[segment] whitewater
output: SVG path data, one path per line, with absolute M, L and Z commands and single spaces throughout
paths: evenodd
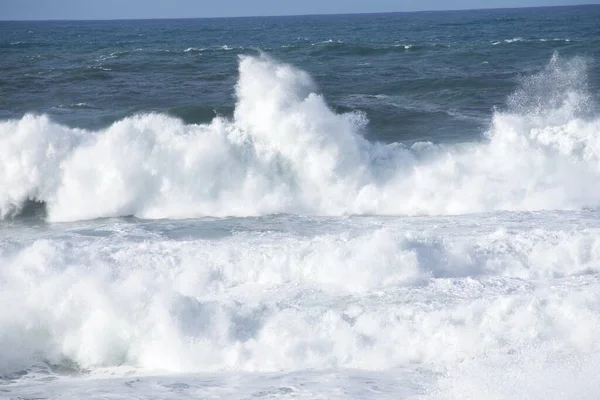
M 439 116 L 479 123 L 481 134 L 462 140 L 420 140 L 424 132 L 408 132 L 405 140 L 378 140 L 374 135 L 383 117 L 368 107 L 340 107 L 340 94 L 327 95 L 321 75 L 279 56 L 292 51 L 349 51 L 344 46 L 356 46 L 351 37 L 327 35 L 299 39 L 277 55 L 249 50 L 251 43 L 230 41 L 228 46 L 184 42 L 181 51 L 147 55 L 143 45 L 101 50 L 118 56 L 100 58 L 102 74 L 117 70 L 130 57 L 173 57 L 200 68 L 207 57 L 230 57 L 238 66 L 231 83 L 232 112 L 213 111 L 207 121 L 193 121 L 147 105 L 98 127 L 61 121 L 61 115 L 107 112 L 102 102 L 81 98 L 51 111 L 29 112 L 0 120 L 0 399 L 401 399 L 424 400 L 465 399 L 597 399 L 600 395 L 600 203 L 600 120 L 593 58 L 550 51 L 538 65 L 519 73 L 516 85 L 483 119 L 436 108 L 419 122 Z M 578 37 L 542 40 L 523 33 L 484 38 L 484 52 L 519 46 L 577 46 Z M 404 104 L 393 90 L 379 94 L 349 97 L 384 109 L 420 110 L 428 102 Z M 413 41 L 409 44 L 390 41 L 394 57 L 427 57 L 452 47 Z M 384 45 L 359 44 L 375 50 L 370 63 L 387 61 Z M 181 89 L 181 96 L 203 96 Z
M 1 122 L 2 228 L 0 246 L 0 303 L 7 305 L 0 313 L 1 389 L 7 396 L 53 396 L 130 398 L 134 392 L 155 398 L 207 397 L 348 398 L 408 396 L 418 398 L 513 398 L 595 398 L 600 391 L 596 381 L 600 327 L 600 224 L 598 217 L 599 123 L 586 90 L 584 60 L 561 60 L 556 54 L 542 71 L 525 79 L 508 101 L 508 110 L 495 112 L 486 138 L 479 142 L 451 145 L 370 143 L 360 133 L 367 123 L 365 115 L 333 113 L 307 73 L 264 56 L 240 58 L 235 117 L 217 117 L 208 125 L 187 125 L 169 116 L 154 114 L 132 116 L 96 132 L 67 128 L 42 115 Z M 33 216 L 18 216 L 27 202 L 43 202 L 46 209 Z
M 367 142 L 361 133 L 368 121 L 361 113 L 336 114 L 330 109 L 305 72 L 263 57 L 241 56 L 234 119 L 217 118 L 207 125 L 185 125 L 175 118 L 156 114 L 131 116 L 97 132 L 66 128 L 40 115 L 0 123 L 0 183 L 0 215 L 4 218 L 17 215 L 28 200 L 45 203 L 49 221 L 72 221 L 105 217 L 130 216 L 149 219 L 213 216 L 255 216 L 285 213 L 307 215 L 445 215 L 505 210 L 522 211 L 593 208 L 600 205 L 600 143 L 596 138 L 600 122 L 592 113 L 591 96 L 585 92 L 585 64 L 581 59 L 560 62 L 556 54 L 544 71 L 526 79 L 521 88 L 509 98 L 509 110 L 495 113 L 485 143 L 445 146 L 419 142 L 408 146 L 397 142 L 389 145 Z

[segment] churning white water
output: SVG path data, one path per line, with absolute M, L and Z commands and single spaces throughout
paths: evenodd
M 412 145 L 369 143 L 361 134 L 367 121 L 361 114 L 338 115 L 330 110 L 322 96 L 316 94 L 311 78 L 304 72 L 263 57 L 241 57 L 234 120 L 217 118 L 209 125 L 185 125 L 179 120 L 159 114 L 131 116 L 103 130 L 90 132 L 57 125 L 44 116 L 27 115 L 22 120 L 0 122 L 0 214 L 5 217 L 17 213 L 28 198 L 47 203 L 49 221 L 66 221 L 132 215 L 142 218 L 184 218 L 206 216 L 252 216 L 286 213 L 309 215 L 446 215 L 507 210 L 529 211 L 597 207 L 600 201 L 600 142 L 597 137 L 600 121 L 590 110 L 594 109 L 585 87 L 585 64 L 582 60 L 561 61 L 556 55 L 542 72 L 524 80 L 521 88 L 509 100 L 509 110 L 494 113 L 486 140 L 478 143 L 443 146 L 423 142 Z
M 600 123 L 587 90 L 584 61 L 554 58 L 541 73 L 524 79 L 505 111 L 495 111 L 485 138 L 476 143 L 442 145 L 419 143 L 413 145 L 370 143 L 362 135 L 368 120 L 361 114 L 334 114 L 305 72 L 264 57 L 241 57 L 234 119 L 217 118 L 208 125 L 185 125 L 177 119 L 157 114 L 132 116 L 96 132 L 72 129 L 37 115 L 0 123 L 0 244 L 0 397 L 89 398 L 308 398 L 531 399 L 595 398 L 599 397 L 600 277 Z M 46 220 L 18 217 L 30 199 L 46 204 Z

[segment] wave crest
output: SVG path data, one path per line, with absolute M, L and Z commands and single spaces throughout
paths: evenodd
M 328 215 L 359 214 L 413 215 L 418 214 L 453 214 L 505 210 L 571 209 L 600 206 L 599 119 L 592 114 L 594 108 L 586 86 L 585 62 L 579 59 L 563 61 L 556 55 L 542 72 L 522 80 L 520 87 L 510 98 L 508 111 L 495 112 L 485 142 L 447 146 L 420 143 L 410 147 L 399 144 L 370 143 L 361 135 L 368 120 L 360 113 L 336 114 L 329 108 L 308 73 L 264 57 L 240 57 L 237 103 L 232 119 L 217 117 L 210 124 L 186 125 L 178 119 L 158 114 L 139 115 L 123 119 L 100 131 L 73 129 L 54 123 L 45 116 L 28 115 L 19 120 L 0 122 L 0 214 L 3 218 L 18 214 L 28 199 L 46 203 L 49 220 L 60 221 L 129 215 L 145 218 L 178 218 L 202 216 L 244 216 L 280 213 Z

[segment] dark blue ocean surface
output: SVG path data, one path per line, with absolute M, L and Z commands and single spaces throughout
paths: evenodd
M 181 117 L 186 123 L 206 123 L 217 115 L 232 116 L 235 104 L 234 94 L 239 55 L 264 52 L 275 59 L 303 69 L 311 75 L 332 108 L 338 112 L 361 110 L 370 121 L 366 133 L 369 139 L 387 142 L 410 142 L 425 140 L 436 142 L 477 140 L 487 127 L 494 108 L 504 109 L 508 95 L 516 89 L 520 77 L 530 75 L 544 68 L 555 53 L 566 59 L 576 56 L 586 59 L 589 91 L 597 94 L 600 87 L 600 6 L 354 15 L 165 20 L 0 22 L 0 119 L 17 119 L 30 112 L 47 114 L 55 121 L 74 127 L 99 129 L 134 113 L 154 111 Z

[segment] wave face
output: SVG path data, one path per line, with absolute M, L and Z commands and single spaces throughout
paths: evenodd
M 240 57 L 236 107 L 232 119 L 217 117 L 209 124 L 185 125 L 180 120 L 157 113 L 128 117 L 100 131 L 75 130 L 52 122 L 48 117 L 31 115 L 0 123 L 0 215 L 4 218 L 17 215 L 28 200 L 47 203 L 47 218 L 53 222 L 132 215 L 143 218 L 180 218 L 204 216 L 251 216 L 280 213 L 319 215 L 368 214 L 399 215 L 439 215 L 508 210 L 576 209 L 600 205 L 599 121 L 586 86 L 585 62 L 580 59 L 562 60 L 555 55 L 544 70 L 523 80 L 519 89 L 510 97 L 507 111 L 495 111 L 484 141 L 457 145 L 436 145 L 424 142 L 408 146 L 397 143 L 388 145 L 366 141 L 363 135 L 367 120 L 361 113 L 336 114 L 330 109 L 307 73 L 266 57 Z

